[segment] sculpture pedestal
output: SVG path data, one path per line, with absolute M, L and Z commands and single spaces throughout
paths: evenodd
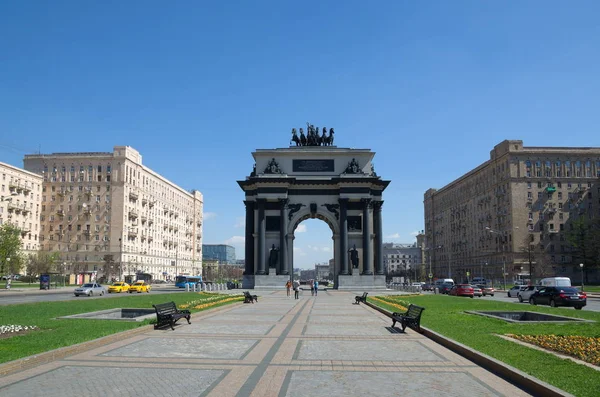
M 253 289 L 255 284 L 255 275 L 243 275 L 242 284 L 242 288 L 245 289 Z
M 273 270 L 272 274 L 264 275 L 254 275 L 254 289 L 269 290 L 285 290 L 285 286 L 286 282 L 290 280 L 290 275 L 278 275 L 274 274 L 276 269 L 271 269 Z
M 382 290 L 386 289 L 385 275 L 367 275 L 354 274 L 350 275 L 339 275 L 337 289 L 340 290 Z M 353 269 L 357 272 L 358 272 L 358 269 Z

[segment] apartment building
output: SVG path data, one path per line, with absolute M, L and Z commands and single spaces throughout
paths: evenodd
M 383 256 L 384 268 L 387 275 L 399 272 L 407 272 L 411 279 L 418 280 L 420 276 L 420 269 L 422 262 L 422 248 L 416 243 L 411 244 L 389 243 L 383 243 Z
M 34 173 L 0 162 L 0 225 L 10 223 L 19 228 L 21 232 L 22 249 L 27 253 L 31 253 L 36 252 L 39 248 L 38 237 L 40 229 L 40 209 L 42 193 L 42 177 Z
M 596 219 L 600 216 L 600 148 L 584 147 L 524 147 L 522 140 L 505 140 L 493 148 L 487 161 L 440 189 L 428 189 L 424 195 L 425 231 L 426 241 L 424 251 L 436 277 L 451 277 L 460 280 L 479 275 L 499 281 L 528 277 L 531 270 L 535 279 L 537 270 L 544 270 L 547 275 L 568 276 L 575 282 L 580 279 L 580 264 L 575 262 L 566 234 L 573 229 L 574 221 L 581 218 Z M 597 268 L 586 269 L 589 279 L 598 279 Z M 534 261 L 527 257 L 532 250 L 536 252 Z
M 197 191 L 186 191 L 142 164 L 142 157 L 139 152 L 128 146 L 115 146 L 113 152 L 58 153 L 25 155 L 24 168 L 31 172 L 42 176 L 40 223 L 40 249 L 44 251 L 59 252 L 67 274 L 95 274 L 99 277 L 120 278 L 127 275 L 146 274 L 156 279 L 172 279 L 177 275 L 196 275 L 202 273 L 202 245 L 203 195 Z

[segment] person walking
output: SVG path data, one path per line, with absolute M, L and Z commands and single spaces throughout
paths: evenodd
M 7 290 L 11 288 L 11 284 L 12 280 L 11 281 L 11 277 L 10 275 L 7 279 L 6 284 L 6 288 Z
M 314 291 L 314 280 L 310 280 L 309 284 L 311 291 L 311 296 L 314 296 L 315 292 Z
M 285 285 L 287 293 L 287 296 L 290 297 L 290 292 L 292 284 L 290 280 L 288 280 Z
M 315 280 L 313 286 L 314 292 L 314 296 L 317 296 L 318 292 L 318 282 L 319 281 Z
M 294 295 L 295 299 L 299 299 L 299 284 L 298 280 L 294 280 L 293 283 Z

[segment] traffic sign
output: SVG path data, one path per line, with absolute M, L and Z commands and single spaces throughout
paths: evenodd
M 430 279 L 433 278 L 433 274 L 431 273 L 429 273 L 429 277 Z

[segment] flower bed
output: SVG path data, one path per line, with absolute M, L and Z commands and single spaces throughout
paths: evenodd
M 376 297 L 371 297 L 367 299 L 381 302 L 398 309 L 401 311 L 406 311 L 408 310 L 404 302 L 400 303 L 400 302 L 387 296 L 380 296 Z
M 230 295 L 226 298 L 225 295 L 215 294 L 206 298 L 194 300 L 178 306 L 183 309 L 193 308 L 196 309 L 203 309 L 223 303 L 238 300 L 242 300 L 240 299 L 244 296 L 240 294 Z
M 16 334 L 21 334 L 34 330 L 40 329 L 36 326 L 9 325 L 0 325 L 0 338 L 5 337 L 10 337 L 15 335 Z
M 524 335 L 506 334 L 509 337 L 547 349 L 569 355 L 600 367 L 600 337 L 588 337 L 572 335 Z

